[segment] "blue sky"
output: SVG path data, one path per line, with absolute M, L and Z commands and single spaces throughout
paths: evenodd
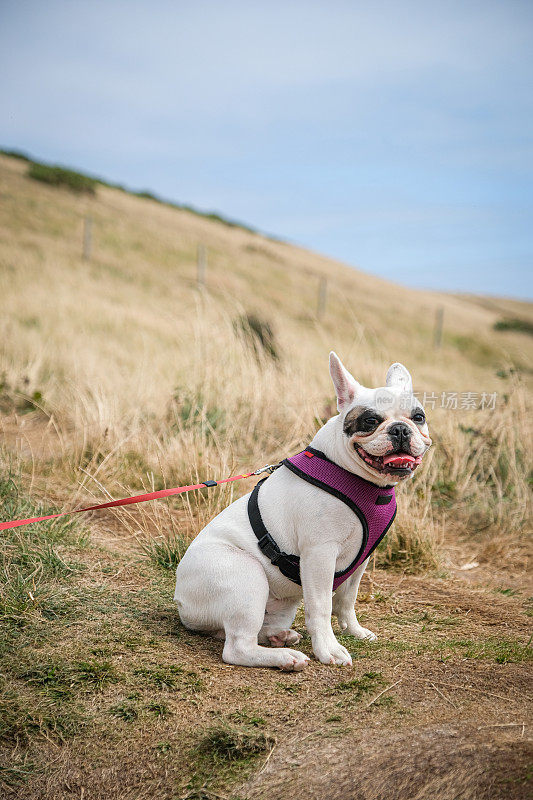
M 533 149 L 531 133 L 533 114 L 533 2 L 464 0 L 284 2 L 178 2 L 122 0 L 0 0 L 0 145 L 29 151 L 35 157 L 71 165 L 174 200 L 221 213 L 371 272 L 412 286 L 533 297 Z

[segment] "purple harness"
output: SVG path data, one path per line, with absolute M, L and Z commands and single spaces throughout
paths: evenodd
M 286 459 L 282 463 L 299 477 L 333 495 L 350 507 L 361 521 L 363 532 L 363 540 L 359 551 L 350 565 L 344 571 L 334 573 L 333 590 L 343 583 L 370 555 L 388 531 L 396 514 L 396 503 L 394 487 L 379 487 L 348 471 L 328 459 L 321 451 L 308 447 L 307 449 Z M 258 503 L 259 488 L 264 481 L 260 481 L 251 493 L 248 504 L 248 515 L 260 549 L 285 576 L 296 583 L 301 584 L 299 557 L 282 552 L 266 529 L 260 514 Z

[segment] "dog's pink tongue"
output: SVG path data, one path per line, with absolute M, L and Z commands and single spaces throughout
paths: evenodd
M 390 465 L 396 467 L 405 467 L 409 466 L 415 462 L 415 458 L 413 456 L 406 454 L 393 454 L 384 456 L 383 461 L 384 465 Z

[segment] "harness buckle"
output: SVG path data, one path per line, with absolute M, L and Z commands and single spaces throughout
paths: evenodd
M 267 533 L 258 540 L 258 546 L 265 556 L 275 565 L 277 561 L 282 554 L 280 550 L 271 535 Z

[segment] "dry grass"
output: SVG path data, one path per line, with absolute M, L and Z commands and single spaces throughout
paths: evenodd
M 380 561 L 410 569 L 436 567 L 439 545 L 446 540 L 449 513 L 452 508 L 454 534 L 484 532 L 484 539 L 518 534 L 528 513 L 527 479 L 531 469 L 529 411 L 525 398 L 531 371 L 531 345 L 524 334 L 492 330 L 502 308 L 473 300 L 404 289 L 346 268 L 319 256 L 100 186 L 96 198 L 75 197 L 69 192 L 38 185 L 24 177 L 24 163 L 0 156 L 3 203 L 0 258 L 3 301 L 0 404 L 19 416 L 16 434 L 23 462 L 35 461 L 32 478 L 40 493 L 73 505 L 85 499 L 221 476 L 277 459 L 306 443 L 331 408 L 332 393 L 325 359 L 331 346 L 338 350 L 360 380 L 380 384 L 389 361 L 402 359 L 412 370 L 420 391 L 498 391 L 497 411 L 428 411 L 436 451 L 417 480 L 406 488 L 396 531 L 389 539 Z M 190 537 L 246 485 L 196 495 L 176 503 L 117 513 L 131 535 Z M 239 322 L 249 314 L 271 325 L 279 361 L 239 334 Z M 209 253 L 208 292 L 198 292 L 194 283 L 196 245 L 205 242 Z M 317 273 L 329 275 L 328 312 L 322 324 L 314 319 Z M 94 256 L 89 265 L 81 260 L 82 219 L 87 212 L 94 218 Z M 445 308 L 445 337 L 438 354 L 431 346 L 435 308 Z M 40 438 L 24 435 L 35 407 Z M 519 305 L 519 314 L 525 318 L 528 306 Z
M 523 698 L 525 659 L 531 657 L 522 587 L 530 513 L 531 437 L 531 339 L 522 332 L 493 330 L 501 316 L 532 317 L 529 304 L 411 291 L 345 267 L 314 254 L 101 186 L 94 197 L 82 197 L 28 180 L 23 163 L 0 156 L 0 288 L 2 295 L 0 370 L 0 423 L 4 436 L 0 491 L 3 518 L 37 513 L 40 503 L 70 509 L 84 502 L 229 475 L 274 461 L 303 446 L 332 411 L 332 389 L 327 371 L 327 352 L 333 347 L 361 381 L 378 386 L 390 361 L 401 360 L 412 370 L 419 391 L 499 392 L 495 411 L 427 409 L 435 445 L 415 479 L 399 491 L 399 518 L 376 556 L 375 570 L 363 585 L 363 620 L 383 634 L 378 646 L 345 640 L 357 659 L 348 674 L 314 666 L 303 678 L 229 669 L 220 662 L 220 645 L 181 630 L 171 609 L 172 570 L 191 536 L 251 483 L 244 482 L 59 525 L 17 530 L 2 538 L 2 678 L 0 684 L 5 762 L 0 763 L 0 788 L 22 797 L 57 797 L 54 775 L 60 775 L 66 798 L 85 793 L 87 760 L 92 762 L 89 797 L 132 797 L 210 797 L 255 767 L 256 756 L 288 734 L 340 738 L 350 733 L 350 715 L 356 713 L 360 724 L 403 725 L 410 719 L 438 724 L 456 709 L 430 688 L 433 705 L 420 700 L 419 674 L 446 681 L 449 663 L 482 693 L 489 685 L 504 697 L 508 686 L 517 714 Z M 495 589 L 468 591 L 438 578 L 467 558 L 497 569 Z M 220 754 L 207 758 L 201 743 L 234 742 L 246 754 L 227 763 L 217 785 Z M 269 324 L 277 359 L 241 326 L 246 318 Z M 206 244 L 209 259 L 207 290 L 195 286 L 195 255 L 198 242 Z M 81 260 L 82 221 L 87 213 L 94 219 L 94 251 L 90 263 Z M 328 307 L 323 321 L 315 320 L 317 274 L 328 275 Z M 445 307 L 443 347 L 433 350 L 433 325 L 437 307 Z M 506 707 L 494 699 L 489 721 L 497 724 Z M 384 686 L 396 688 L 362 709 Z M 276 747 L 265 776 L 283 748 Z M 462 700 L 474 719 L 479 710 Z

